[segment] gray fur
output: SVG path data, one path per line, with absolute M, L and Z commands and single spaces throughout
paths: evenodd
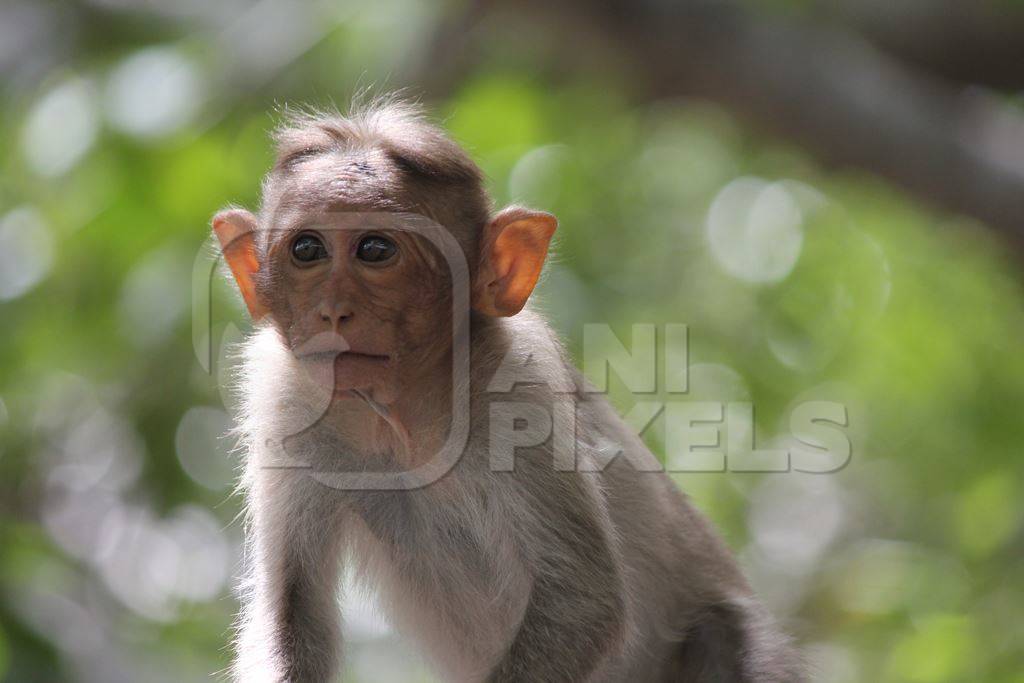
M 301 369 L 278 329 L 263 323 L 245 344 L 241 386 L 244 408 L 240 429 L 247 457 L 241 486 L 247 501 L 248 575 L 232 673 L 237 681 L 327 681 L 338 678 L 341 645 L 336 593 L 342 562 L 351 562 L 360 581 L 378 590 L 396 628 L 421 647 L 446 680 L 544 683 L 588 681 L 739 681 L 783 683 L 802 680 L 797 656 L 754 597 L 725 546 L 664 472 L 638 472 L 629 464 L 651 454 L 602 396 L 589 393 L 557 344 L 537 344 L 554 336 L 540 316 L 528 310 L 510 318 L 471 317 L 470 414 L 469 440 L 457 465 L 441 479 L 425 487 L 401 491 L 337 490 L 313 480 L 312 471 L 397 470 L 432 456 L 451 419 L 443 390 L 423 393 L 407 450 L 389 434 L 385 408 L 351 401 L 335 404 Z M 288 184 L 319 155 L 339 153 L 330 163 L 362 172 L 382 167 L 351 162 L 352 155 L 375 158 L 383 121 L 398 122 L 387 148 L 393 162 L 421 180 L 420 189 L 453 183 L 476 204 L 459 214 L 449 202 L 432 211 L 463 227 L 453 230 L 472 260 L 478 240 L 464 225 L 479 229 L 479 214 L 489 206 L 478 190 L 479 172 L 444 135 L 403 110 L 397 114 L 375 113 L 358 120 L 305 118 L 281 133 L 279 162 L 270 178 Z M 577 406 L 576 471 L 556 470 L 552 441 L 516 450 L 513 472 L 493 471 L 489 457 L 496 444 L 489 422 L 492 402 L 528 402 L 548 410 L 565 399 Z M 498 368 L 511 363 L 540 381 L 521 382 L 508 394 L 487 391 Z M 260 224 L 266 225 L 282 195 L 275 182 L 267 182 Z M 602 470 L 608 444 L 625 451 Z
M 335 590 L 342 556 L 355 563 L 361 580 L 379 589 L 399 629 L 423 646 L 444 675 L 454 681 L 800 681 L 797 658 L 758 605 L 722 543 L 664 473 L 634 472 L 621 455 L 601 473 L 554 472 L 550 445 L 518 450 L 513 473 L 488 470 L 488 401 L 525 400 L 547 405 L 558 398 L 546 385 L 532 385 L 492 397 L 482 390 L 512 345 L 549 332 L 539 316 L 526 312 L 508 320 L 474 319 L 472 439 L 456 468 L 436 484 L 412 491 L 339 491 L 314 482 L 305 469 L 264 469 L 278 462 L 259 445 L 311 420 L 298 399 L 316 392 L 300 383 L 291 358 L 273 329 L 260 330 L 248 343 L 245 374 L 248 411 L 244 429 L 250 449 L 244 484 L 250 508 L 252 581 L 241 623 L 236 678 L 245 681 L 321 681 L 336 676 L 338 637 Z M 611 440 L 626 449 L 645 449 L 602 397 L 580 391 L 572 396 L 578 405 L 579 458 L 600 440 Z M 333 456 L 351 448 L 328 415 L 304 433 L 304 457 L 322 468 L 340 467 Z M 579 387 L 578 375 L 560 356 L 538 357 L 534 351 L 531 362 L 544 364 L 548 376 L 569 375 Z

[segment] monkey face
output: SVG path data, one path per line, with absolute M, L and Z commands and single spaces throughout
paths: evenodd
M 260 219 L 242 208 L 218 212 L 212 222 L 223 252 L 253 319 L 268 319 L 278 330 L 289 349 L 315 377 L 319 386 L 333 389 L 333 396 L 369 398 L 386 405 L 403 395 L 420 395 L 432 386 L 443 392 L 452 381 L 453 318 L 470 308 L 483 316 L 511 316 L 522 310 L 539 277 L 557 221 L 552 215 L 513 205 L 487 218 L 480 209 L 481 190 L 473 172 L 441 172 L 445 165 L 418 162 L 413 150 L 366 153 L 354 161 L 349 153 L 303 146 L 293 161 L 281 161 L 268 178 Z M 414 216 L 429 223 L 427 227 L 406 224 Z M 453 301 L 460 301 L 460 311 L 453 311 Z
M 322 387 L 330 384 L 337 399 L 366 395 L 383 404 L 391 403 L 408 383 L 421 380 L 428 373 L 439 374 L 451 348 L 451 278 L 432 243 L 403 224 L 403 214 L 380 212 L 340 213 L 319 216 L 312 220 L 299 220 L 275 234 L 265 256 L 260 292 L 269 305 L 268 315 L 294 354 Z

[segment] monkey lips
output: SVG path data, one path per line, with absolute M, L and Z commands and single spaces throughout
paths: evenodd
M 321 332 L 293 345 L 293 352 L 301 367 L 318 392 L 322 391 L 325 399 L 329 396 L 336 398 L 351 398 L 358 395 L 352 392 L 372 393 L 386 384 L 391 365 L 390 355 L 372 352 L 357 341 L 354 349 L 352 341 L 334 332 Z
M 299 358 L 307 375 L 318 388 L 330 393 L 337 398 L 353 398 L 357 396 L 356 392 L 372 392 L 386 381 L 391 365 L 391 359 L 388 355 L 349 351 L 342 352 L 324 352 L 307 354 Z

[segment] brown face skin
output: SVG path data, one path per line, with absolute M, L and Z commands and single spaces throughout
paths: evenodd
M 383 137 L 350 147 L 338 142 L 339 137 L 368 134 L 338 129 L 329 136 L 308 130 L 280 150 L 278 163 L 266 179 L 260 218 L 242 209 L 228 209 L 215 215 L 212 226 L 253 320 L 267 319 L 322 387 L 333 388 L 335 398 L 367 398 L 375 410 L 385 405 L 388 415 L 402 417 L 445 403 L 442 396 L 451 380 L 453 278 L 447 258 L 423 233 L 425 220 L 451 237 L 473 280 L 463 284 L 477 314 L 508 317 L 522 309 L 539 276 L 557 222 L 552 215 L 513 206 L 487 218 L 479 199 L 484 196 L 477 173 L 462 168 L 471 162 L 441 140 L 417 128 L 394 131 L 395 139 Z M 374 237 L 388 240 L 368 249 L 388 252 L 387 257 L 369 261 L 359 245 Z
M 410 386 L 422 388 L 423 382 L 435 382 L 447 363 L 451 348 L 451 280 L 437 251 L 403 214 L 380 212 L 351 212 L 334 210 L 312 218 L 301 214 L 279 221 L 283 228 L 275 230 L 262 264 L 260 293 L 268 305 L 268 316 L 296 357 L 318 382 L 332 384 L 335 398 L 369 397 L 383 405 L 391 404 Z

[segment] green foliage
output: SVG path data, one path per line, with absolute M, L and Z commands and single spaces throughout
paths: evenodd
M 556 213 L 561 221 L 554 256 L 537 298 L 579 359 L 584 323 L 608 323 L 626 341 L 633 323 L 686 323 L 690 328 L 691 395 L 673 397 L 661 385 L 652 400 L 750 401 L 756 408 L 755 434 L 759 447 L 785 440 L 792 406 L 810 398 L 843 402 L 848 407 L 852 461 L 831 475 L 680 474 L 675 477 L 722 529 L 773 608 L 786 619 L 834 681 L 1017 681 L 1024 656 L 1024 575 L 1020 397 L 1024 388 L 1024 305 L 1018 261 L 983 226 L 924 207 L 873 176 L 820 167 L 799 151 L 750 131 L 718 107 L 685 99 L 636 106 L 612 76 L 550 84 L 496 52 L 495 61 L 469 73 L 448 99 L 430 105 L 481 163 L 498 202 L 520 201 Z M 34 91 L 11 90 L 0 103 L 0 140 L 7 148 L 0 191 L 0 250 L 18 241 L 2 228 L 15 210 L 29 207 L 43 227 L 28 233 L 28 256 L 6 266 L 19 273 L 52 242 L 52 257 L 33 286 L 0 302 L 0 544 L 0 674 L 11 680 L 115 680 L 202 680 L 228 663 L 225 649 L 234 600 L 228 588 L 237 568 L 238 502 L 201 458 L 174 445 L 190 407 L 231 408 L 221 344 L 246 326 L 230 290 L 213 278 L 213 329 L 193 335 L 193 288 L 211 281 L 203 247 L 211 214 L 226 203 L 256 205 L 260 175 L 271 164 L 267 134 L 280 100 L 345 101 L 366 74 L 388 73 L 410 42 L 383 40 L 404 16 L 416 26 L 437 18 L 406 3 L 391 3 L 388 10 L 312 18 L 332 28 L 271 69 L 269 81 L 229 87 L 218 55 L 182 38 L 182 53 L 205 84 L 192 115 L 147 136 L 117 128 L 107 108 L 129 104 L 95 98 L 96 136 L 62 172 L 43 174 L 23 134 L 40 101 L 74 72 L 100 92 L 131 47 L 98 45 Z M 710 210 L 744 176 L 756 189 L 744 239 L 712 246 Z M 350 680 L 372 680 L 396 660 L 381 655 L 381 641 L 354 639 Z M 660 457 L 667 451 L 662 416 L 644 434 Z M 613 377 L 610 397 L 625 412 L 637 400 Z M 214 343 L 212 375 L 199 364 L 196 345 Z M 230 458 L 224 443 L 211 440 L 208 458 Z

